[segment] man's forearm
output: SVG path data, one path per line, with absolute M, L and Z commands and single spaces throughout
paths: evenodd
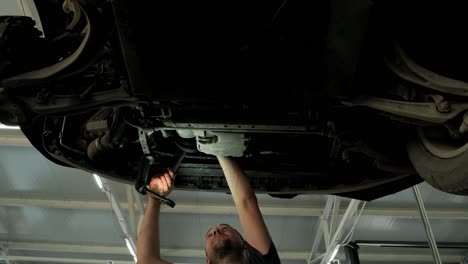
M 159 222 L 160 206 L 160 202 L 157 201 L 149 197 L 144 218 L 141 227 L 138 238 L 137 245 L 137 257 L 139 263 L 150 263 L 161 259 L 160 254 Z
M 260 211 L 256 197 L 244 172 L 233 159 L 222 157 L 217 157 L 222 167 L 238 211 L 241 225 L 244 232 L 245 238 L 248 243 L 262 254 L 264 255 L 269 252 L 271 245 L 271 238 Z
M 227 181 L 235 203 L 237 207 L 242 206 L 247 206 L 252 202 L 256 203 L 255 193 L 253 192 L 247 177 L 244 172 L 233 159 L 225 157 L 218 157 L 218 159 L 225 175 Z

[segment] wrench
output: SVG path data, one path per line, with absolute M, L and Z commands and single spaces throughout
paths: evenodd
M 143 162 L 143 165 L 139 173 L 141 178 L 145 179 L 147 184 L 140 187 L 138 185 L 138 181 L 136 187 L 137 191 L 144 195 L 147 194 L 160 201 L 161 202 L 166 204 L 172 208 L 176 205 L 174 201 L 170 199 L 160 195 L 157 193 L 152 191 L 149 186 L 149 170 L 151 165 L 153 161 L 153 157 L 147 156 Z M 186 155 L 184 151 L 172 169 L 173 172 L 176 173 Z

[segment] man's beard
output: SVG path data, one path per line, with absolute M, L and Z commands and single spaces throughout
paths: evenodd
M 229 259 L 232 261 L 242 261 L 243 253 L 243 247 L 242 243 L 238 240 L 234 239 L 222 238 L 224 239 L 219 240 L 214 244 L 213 248 L 214 258 L 219 261 L 227 259 Z

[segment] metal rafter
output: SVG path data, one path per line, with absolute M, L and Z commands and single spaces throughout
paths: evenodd
M 326 204 L 320 217 L 320 221 L 317 223 L 316 232 L 314 240 L 311 251 L 307 259 L 308 264 L 315 257 L 319 247 L 321 243 L 321 241 L 323 234 L 323 223 L 327 221 L 333 204 L 334 200 L 333 196 L 328 196 Z
M 11 249 L 26 250 L 45 252 L 55 252 L 74 253 L 73 257 L 69 257 L 35 256 L 22 256 L 12 255 L 7 258 L 13 261 L 42 262 L 79 263 L 102 264 L 106 261 L 102 259 L 92 259 L 88 256 L 80 256 L 75 253 L 87 253 L 102 254 L 108 256 L 113 254 L 118 255 L 127 254 L 127 249 L 122 246 L 112 246 L 71 244 L 31 242 L 11 242 L 7 242 Z M 433 261 L 432 256 L 422 252 L 416 253 L 405 253 L 397 254 L 390 252 L 381 253 L 375 252 L 362 252 L 359 256 L 361 261 L 369 261 L 373 263 L 382 262 L 390 263 L 407 262 L 414 262 L 419 263 Z M 166 257 L 204 258 L 205 254 L 204 249 L 172 248 L 161 248 L 161 254 Z M 281 251 L 280 249 L 279 253 L 281 260 L 304 260 L 310 252 Z M 463 260 L 463 255 L 442 255 L 442 261 L 449 263 L 458 263 Z M 133 264 L 133 261 L 118 261 L 113 261 L 114 264 Z M 341 260 L 345 259 L 344 254 L 338 254 L 337 258 Z M 0 259 L 5 259 L 4 257 L 0 256 Z
M 122 213 L 122 211 L 119 203 L 113 194 L 109 183 L 106 178 L 99 177 L 102 182 L 102 188 L 101 190 L 105 193 L 109 200 L 111 204 L 113 210 L 118 221 L 120 227 L 122 231 L 126 238 L 127 247 L 132 252 L 130 252 L 133 256 L 136 263 L 136 242 L 128 227 L 128 225 Z
M 0 197 L 0 206 L 13 207 L 37 207 L 63 209 L 80 209 L 103 210 L 111 210 L 110 203 L 103 201 L 85 201 L 61 200 L 30 198 L 23 197 L 19 198 L 5 197 Z M 236 208 L 231 205 L 198 204 L 178 203 L 175 208 L 167 208 L 163 207 L 161 211 L 165 213 L 205 214 L 237 214 Z M 296 207 L 274 206 L 262 206 L 261 210 L 264 216 L 291 216 L 312 217 L 321 216 L 323 211 L 323 205 L 316 205 Z M 420 218 L 419 213 L 412 208 L 406 208 L 374 207 L 368 206 L 363 213 L 364 216 L 390 216 L 398 218 Z M 432 219 L 468 220 L 468 211 L 461 209 L 427 209 L 427 215 Z M 128 210 L 128 203 L 120 203 L 122 210 Z M 340 210 L 338 214 L 343 215 L 346 210 Z
M 335 195 L 334 200 L 333 208 L 330 226 L 330 235 L 332 235 L 333 236 L 336 231 L 338 222 L 338 217 L 339 217 L 341 201 L 340 197 L 336 196 Z
M 353 198 L 350 202 L 346 211 L 341 220 L 331 241 L 328 249 L 322 259 L 321 264 L 328 264 L 331 259 L 332 259 L 334 254 L 336 254 L 337 248 L 342 242 L 343 235 L 347 228 L 351 225 L 352 221 L 352 217 L 356 212 L 360 202 L 359 200 L 354 200 Z

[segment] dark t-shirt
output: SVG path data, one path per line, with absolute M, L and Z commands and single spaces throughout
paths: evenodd
M 246 243 L 248 258 L 248 263 L 251 264 L 279 264 L 281 263 L 275 246 L 273 242 L 272 243 L 269 252 L 265 255 L 263 255 L 257 250 L 247 243 Z

